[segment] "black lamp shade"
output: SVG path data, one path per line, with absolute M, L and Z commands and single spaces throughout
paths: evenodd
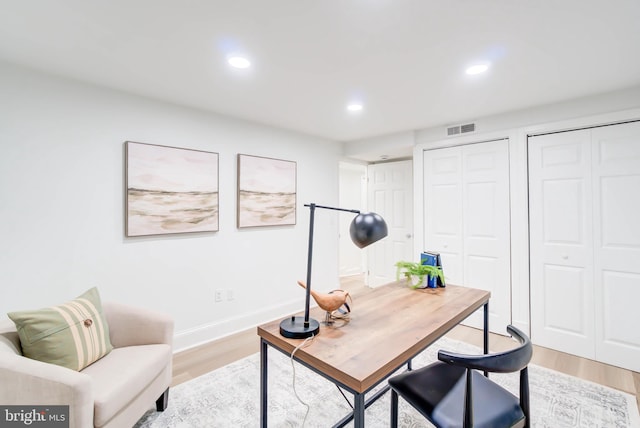
M 350 235 L 352 240 L 357 247 L 363 248 L 387 236 L 388 230 L 387 225 L 383 218 L 379 214 L 368 212 L 370 213 L 361 213 L 356 216 L 351 223 L 350 228 Z

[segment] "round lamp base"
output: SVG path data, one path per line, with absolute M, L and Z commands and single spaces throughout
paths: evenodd
M 305 327 L 304 317 L 291 317 L 283 320 L 280 324 L 280 334 L 285 337 L 296 339 L 303 339 L 319 334 L 320 325 L 319 322 L 314 319 L 310 318 L 308 326 Z

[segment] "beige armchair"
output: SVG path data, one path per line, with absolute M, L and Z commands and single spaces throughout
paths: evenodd
M 14 324 L 9 320 L 0 320 L 0 403 L 4 405 L 69 405 L 70 427 L 81 428 L 92 427 L 129 427 L 135 424 L 144 413 L 152 407 L 155 399 L 158 412 L 164 410 L 167 404 L 172 374 L 172 353 L 173 321 L 168 315 L 120 304 L 105 302 L 102 307 L 109 326 L 111 344 L 115 347 L 109 354 L 79 372 L 60 366 L 31 359 L 23 356 L 18 335 Z

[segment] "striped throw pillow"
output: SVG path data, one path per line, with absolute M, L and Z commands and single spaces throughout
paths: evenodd
M 75 299 L 64 304 L 39 310 L 14 312 L 8 313 L 9 318 L 15 323 L 22 347 L 23 355 L 29 358 L 66 367 L 70 369 L 79 371 L 106 355 L 113 349 L 109 337 L 109 331 L 107 323 L 102 311 L 102 307 L 98 290 L 94 287 Z

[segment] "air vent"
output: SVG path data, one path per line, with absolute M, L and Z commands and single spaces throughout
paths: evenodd
M 471 124 L 465 124 L 460 126 L 461 130 L 461 133 L 466 133 L 475 131 L 475 124 L 473 123 L 469 123 Z
M 460 134 L 460 126 L 455 126 L 447 128 L 447 134 L 448 136 Z
M 460 134 L 465 133 L 474 132 L 475 130 L 475 123 L 470 123 L 468 124 L 452 126 L 447 128 L 447 136 L 451 136 Z

